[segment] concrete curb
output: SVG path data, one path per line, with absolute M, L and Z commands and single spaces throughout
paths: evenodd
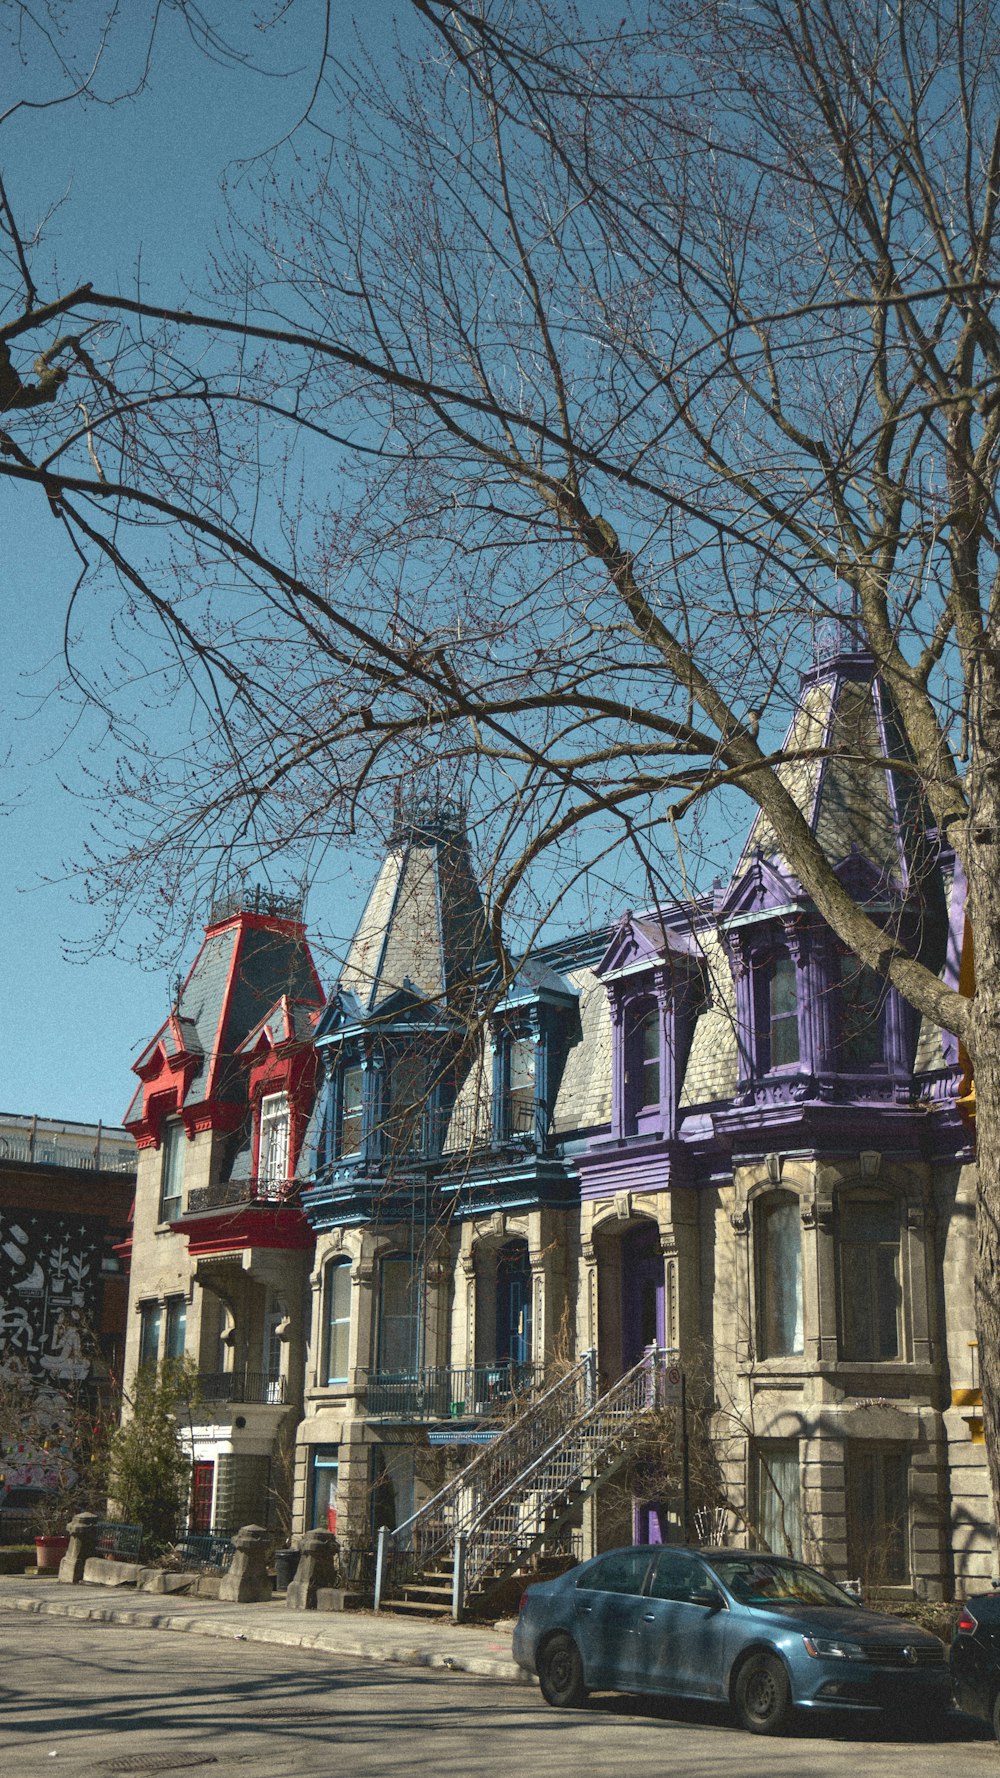
M 202 1617 L 195 1614 L 181 1616 L 58 1599 L 6 1598 L 0 1591 L 0 1607 L 36 1614 L 143 1629 L 174 1631 L 226 1640 L 245 1641 L 346 1656 L 379 1664 L 390 1664 L 468 1674 L 509 1684 L 535 1686 L 535 1678 L 510 1660 L 435 1651 L 425 1648 L 384 1643 L 376 1650 L 366 1643 L 331 1637 L 318 1627 L 315 1633 L 269 1624 L 243 1628 L 221 1619 Z

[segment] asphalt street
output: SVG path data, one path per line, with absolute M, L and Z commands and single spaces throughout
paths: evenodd
M 640 1778 L 774 1775 L 778 1778 L 866 1778 L 993 1774 L 999 1757 L 992 1736 L 957 1718 L 938 1742 L 871 1739 L 860 1725 L 818 1738 L 808 1722 L 784 1740 L 758 1740 L 732 1728 L 722 1712 L 701 1707 L 662 1707 L 624 1698 L 599 1698 L 581 1711 L 553 1712 L 534 1691 L 480 1678 L 373 1664 L 348 1657 L 0 1611 L 2 1666 L 1 1778 L 171 1772 L 299 1778 L 338 1771 L 350 1778 L 391 1778 L 425 1770 L 463 1778 L 507 1778 L 512 1770 L 555 1778 Z

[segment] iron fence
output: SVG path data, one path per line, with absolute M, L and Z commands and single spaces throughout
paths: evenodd
M 130 1561 L 138 1560 L 141 1554 L 144 1533 L 141 1525 L 112 1520 L 100 1520 L 95 1527 L 96 1537 L 95 1550 L 97 1555 L 106 1559 Z
M 374 1373 L 369 1377 L 366 1389 L 367 1414 L 370 1419 L 395 1419 L 415 1421 L 494 1417 L 514 1402 L 537 1391 L 544 1378 L 544 1366 L 531 1363 L 514 1363 L 500 1366 L 452 1367 L 429 1367 L 410 1373 Z
M 226 1573 L 230 1565 L 234 1552 L 234 1544 L 230 1537 L 216 1533 L 187 1533 L 175 1542 L 174 1550 L 181 1557 L 185 1568 L 193 1568 L 203 1572 Z
M 229 1372 L 199 1374 L 198 1389 L 202 1403 L 230 1403 L 285 1406 L 287 1398 L 286 1378 L 250 1371 Z

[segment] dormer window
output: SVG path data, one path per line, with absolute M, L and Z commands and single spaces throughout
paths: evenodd
M 882 979 L 852 956 L 842 954 L 839 959 L 839 1029 L 838 1062 L 841 1069 L 847 1072 L 862 1072 L 878 1066 L 884 1062 L 884 1021 L 886 985 Z
M 660 1021 L 657 1009 L 652 1009 L 642 1018 L 639 1029 L 637 1046 L 641 1089 L 641 1104 L 643 1108 L 657 1107 L 660 1102 Z
M 162 1164 L 159 1209 L 159 1222 L 167 1223 L 181 1216 L 183 1201 L 183 1186 L 185 1155 L 185 1134 L 183 1124 L 178 1120 L 173 1120 L 165 1126 L 162 1145 Z
M 533 1133 L 535 1117 L 535 1045 L 532 1037 L 523 1037 L 514 1038 L 510 1046 L 510 1075 L 509 1098 L 510 1133 L 516 1135 L 527 1135 Z
M 287 1182 L 289 1167 L 289 1147 L 290 1125 L 288 1094 L 278 1093 L 265 1096 L 261 1101 L 258 1177 L 261 1182 L 275 1188 Z
M 428 1092 L 428 1072 L 425 1058 L 411 1050 L 396 1055 L 389 1063 L 387 1132 L 389 1153 L 397 1155 L 419 1154 L 422 1150 L 423 1115 Z
M 342 1076 L 341 1109 L 341 1121 L 339 1151 L 342 1158 L 352 1157 L 360 1154 L 362 1145 L 363 1119 L 363 1070 L 360 1064 L 353 1064 L 344 1068 Z
M 786 1067 L 797 1063 L 800 1057 L 798 1014 L 797 974 L 795 963 L 787 951 L 778 951 L 770 963 L 767 991 L 768 1044 L 768 1064 L 770 1068 Z

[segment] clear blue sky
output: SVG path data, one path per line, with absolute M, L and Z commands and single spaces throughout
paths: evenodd
M 131 1060 L 165 1017 L 172 979 L 185 958 L 148 956 L 144 968 L 134 961 L 146 934 L 127 932 L 124 954 L 72 961 L 94 936 L 100 917 L 85 905 L 74 865 L 82 858 L 91 824 L 84 772 L 102 738 L 99 720 L 75 713 L 56 696 L 64 618 L 75 569 L 64 539 L 36 492 L 18 493 L 0 486 L 0 711 L 0 858 L 0 961 L 8 1010 L 0 1037 L 0 1110 L 112 1123 L 120 1121 L 132 1092 Z M 139 269 L 146 293 L 168 301 L 203 283 L 200 270 L 219 218 L 218 179 L 230 163 L 264 149 L 291 125 L 308 92 L 323 7 L 318 0 L 296 0 L 294 27 L 267 52 L 289 78 L 274 79 L 222 67 L 197 53 L 174 16 L 165 15 L 147 91 L 114 108 L 21 113 L 0 137 L 5 179 L 16 207 L 33 222 L 59 197 L 64 201 L 46 230 L 63 289 L 87 278 L 106 288 L 134 288 Z M 335 958 L 360 908 L 371 866 L 332 858 L 309 900 L 309 922 L 321 941 L 316 957 L 325 986 L 335 973 Z M 338 41 L 344 42 L 358 16 L 363 33 L 388 40 L 396 8 L 389 0 L 376 0 L 366 9 L 334 0 Z M 127 0 L 125 35 L 118 38 L 107 84 L 138 54 L 150 5 Z M 4 44 L 5 78 L 13 71 Z M 83 8 L 92 21 L 102 7 Z
M 58 695 L 63 628 L 76 568 L 65 538 L 38 493 L 0 484 L 0 857 L 0 963 L 9 1011 L 0 1031 L 0 1111 L 116 1123 L 132 1097 L 131 1060 L 163 1022 L 176 973 L 192 961 L 197 931 L 179 956 L 157 954 L 150 933 L 134 918 L 109 951 L 93 951 L 102 913 L 85 905 L 80 867 L 91 831 L 87 771 L 93 788 L 115 765 L 95 712 L 76 711 Z M 205 290 L 203 268 L 222 217 L 219 178 L 285 135 L 311 93 L 324 0 L 295 0 L 281 32 L 266 39 L 263 53 L 282 79 L 218 64 L 195 50 L 172 8 L 163 13 L 148 85 L 138 97 L 112 107 L 21 112 L 0 131 L 4 178 L 15 207 L 30 228 L 61 199 L 44 232 L 56 275 L 41 286 L 41 300 L 84 281 L 143 294 L 168 305 Z M 376 860 L 365 852 L 327 857 L 310 891 L 307 920 L 321 979 L 329 987 L 372 880 Z M 402 0 L 332 0 L 335 51 L 348 57 L 356 34 L 387 68 L 395 29 L 407 45 L 416 25 Z M 104 85 L 127 86 L 134 75 L 155 0 L 126 0 Z M 256 10 L 211 0 L 209 13 L 247 28 Z M 71 28 L 89 31 L 104 7 L 69 1 Z M 588 907 L 584 885 L 577 900 L 582 921 L 606 918 L 606 905 Z M 99 623 L 80 642 L 82 660 L 104 645 Z M 16 76 L 7 44 L 0 42 L 3 77 Z M 9 101 L 9 90 L 0 90 L 0 111 Z

